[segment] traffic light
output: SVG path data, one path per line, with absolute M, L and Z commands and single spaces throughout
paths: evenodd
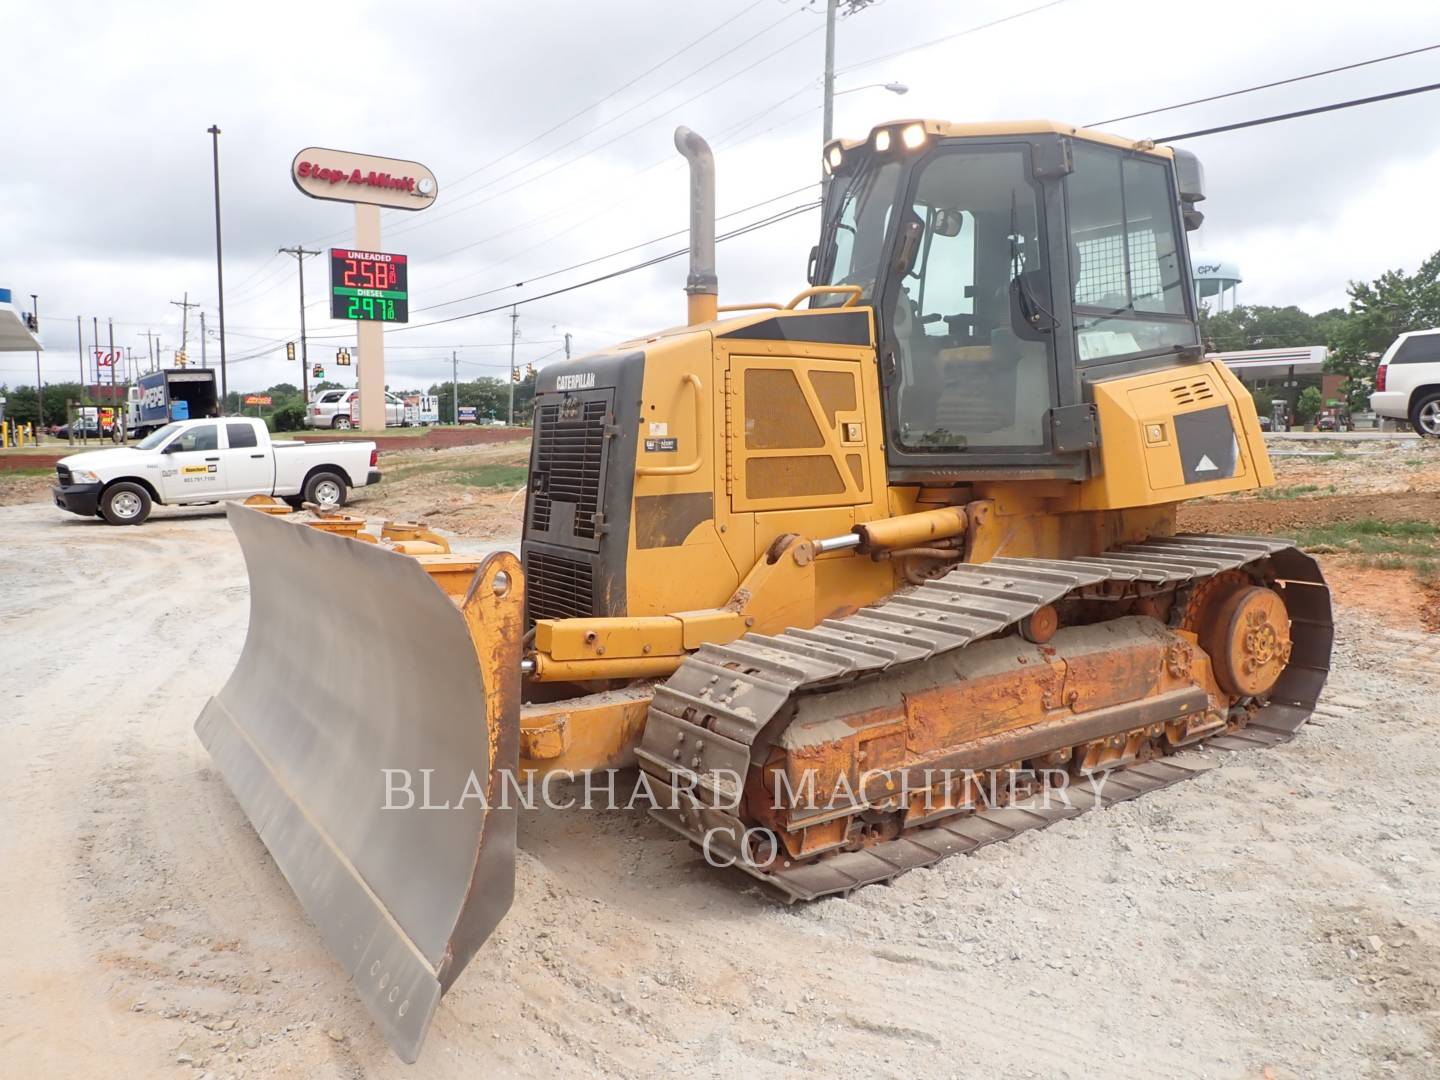
M 286 345 L 286 352 L 287 360 L 291 361 L 295 361 L 295 346 L 294 342 L 288 342 Z
M 521 372 L 519 368 L 511 368 L 512 383 L 519 384 L 521 381 Z
M 176 350 L 175 355 L 175 361 L 178 366 L 183 367 L 187 364 L 187 356 L 185 350 Z
M 525 377 L 528 379 L 533 379 L 536 375 L 536 369 L 533 363 L 527 363 L 526 366 Z
M 337 366 L 351 366 L 351 355 L 347 348 L 337 349 L 336 360 Z
M 319 379 L 324 379 L 324 368 L 319 364 L 315 364 L 312 370 L 312 378 Z

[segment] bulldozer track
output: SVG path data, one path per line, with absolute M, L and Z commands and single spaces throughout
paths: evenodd
M 961 564 L 944 576 L 844 617 L 771 636 L 753 634 L 727 645 L 703 645 L 655 692 L 638 757 L 657 798 L 652 816 L 698 845 L 718 852 L 792 901 L 817 899 L 892 879 L 899 874 L 1191 778 L 1215 765 L 1195 749 L 1237 752 L 1287 742 L 1310 717 L 1328 673 L 1333 631 L 1329 594 L 1316 562 L 1287 540 L 1236 536 L 1180 535 L 1120 547 L 1104 554 L 1073 559 L 999 558 L 983 564 Z M 1041 608 L 1068 599 L 1104 599 L 1193 587 L 1214 575 L 1263 565 L 1273 575 L 1291 622 L 1292 658 L 1265 701 L 1243 728 L 1221 731 L 1174 754 L 1103 774 L 1103 783 L 1069 787 L 1063 806 L 1039 797 L 953 816 L 857 850 L 833 852 L 804 863 L 778 859 L 761 866 L 738 841 L 748 829 L 737 813 L 749 768 L 761 763 L 787 722 L 796 695 L 822 693 L 865 678 L 879 677 L 1012 630 Z

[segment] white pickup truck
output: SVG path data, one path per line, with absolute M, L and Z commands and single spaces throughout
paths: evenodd
M 228 417 L 174 422 L 159 429 L 132 447 L 120 447 L 67 456 L 57 464 L 57 481 L 52 490 L 56 506 L 82 516 L 99 516 L 112 525 L 139 525 L 147 519 L 154 504 L 175 505 L 209 503 L 261 494 L 281 497 L 298 506 L 302 500 L 324 506 L 344 506 L 350 489 L 379 481 L 376 443 L 362 440 L 315 443 L 271 440 L 264 422 L 254 418 Z

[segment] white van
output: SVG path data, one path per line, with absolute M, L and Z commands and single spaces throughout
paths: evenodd
M 1387 349 L 1380 361 L 1376 376 L 1375 391 L 1369 398 L 1371 408 L 1378 416 L 1407 421 L 1421 436 L 1440 437 L 1440 328 L 1402 333 Z

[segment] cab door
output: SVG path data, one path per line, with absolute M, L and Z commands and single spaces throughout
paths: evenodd
M 224 478 L 225 494 L 229 497 L 243 498 L 253 494 L 271 494 L 273 490 L 273 472 L 272 453 L 258 445 L 258 438 L 255 426 L 247 422 L 230 420 L 224 424 L 226 446 L 221 455 L 221 474 Z
M 224 466 L 219 445 L 219 424 L 208 423 L 189 428 L 168 443 L 162 452 L 166 458 L 161 470 L 161 488 L 164 501 L 168 503 L 218 500 L 226 492 Z

